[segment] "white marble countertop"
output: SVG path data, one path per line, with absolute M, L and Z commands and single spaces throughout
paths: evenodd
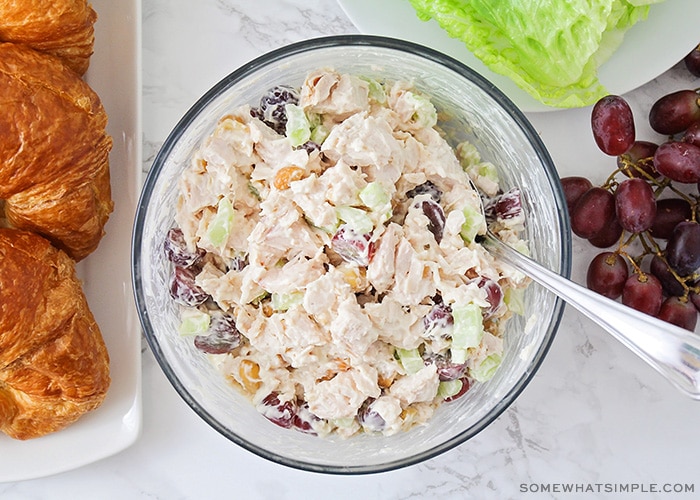
M 76 470 L 36 480 L 0 484 L 0 497 L 8 499 L 257 499 L 564 498 L 698 498 L 700 487 L 697 460 L 692 459 L 700 442 L 697 431 L 700 404 L 681 395 L 629 351 L 569 306 L 550 352 L 533 380 L 512 406 L 480 434 L 460 447 L 422 464 L 387 473 L 364 476 L 328 476 L 297 471 L 265 461 L 226 440 L 196 416 L 170 386 L 144 342 L 143 355 L 143 430 L 138 442 L 121 453 Z M 143 123 L 144 169 L 148 168 L 158 148 L 176 122 L 203 92 L 243 63 L 271 49 L 309 37 L 357 31 L 334 0 L 143 0 Z M 589 127 L 590 108 L 528 115 L 550 150 L 561 175 L 586 175 L 601 183 L 611 167 L 594 146 Z M 700 86 L 679 64 L 664 75 L 625 96 L 641 117 L 652 101 L 667 91 Z M 593 251 L 579 240 L 574 241 L 574 279 L 581 282 Z M 648 491 L 666 485 L 692 485 L 694 493 L 657 494 Z M 570 495 L 554 491 L 567 483 L 588 491 Z M 610 488 L 640 488 L 634 493 L 606 493 Z M 656 137 L 639 122 L 638 136 Z

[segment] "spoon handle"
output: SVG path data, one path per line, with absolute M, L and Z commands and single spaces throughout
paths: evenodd
M 607 331 L 665 377 L 682 392 L 694 399 L 700 400 L 700 335 L 696 334 L 638 311 L 601 295 L 575 283 L 545 268 L 488 233 L 484 242 L 493 255 L 527 275 L 535 281 L 567 302 Z

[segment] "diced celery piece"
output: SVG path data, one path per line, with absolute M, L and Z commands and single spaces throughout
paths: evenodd
M 519 240 L 510 246 L 520 253 L 524 255 L 529 257 L 530 256 L 530 252 L 529 248 L 527 244 L 524 240 Z
M 438 388 L 437 395 L 443 399 L 451 397 L 459 393 L 463 386 L 463 382 L 457 378 L 456 380 L 444 381 L 440 381 Z
M 250 300 L 249 303 L 254 304 L 259 304 L 270 296 L 269 292 L 263 289 L 260 290 L 262 290 L 259 295 Z
M 418 350 L 419 349 L 407 349 L 397 348 L 397 352 L 399 359 L 407 374 L 412 374 L 416 373 L 426 366 L 425 364 Z
M 321 145 L 325 140 L 328 136 L 330 132 L 329 129 L 324 126 L 319 124 L 319 125 L 311 129 L 311 133 L 310 140 L 317 144 Z
M 372 209 L 381 208 L 389 201 L 389 197 L 382 185 L 378 182 L 374 181 L 367 184 L 359 193 L 359 197 L 366 206 Z
M 321 119 L 321 115 L 318 114 L 313 112 L 307 112 L 309 113 L 305 113 L 306 118 L 309 124 L 310 129 L 312 130 L 317 127 L 321 125 L 322 121 Z
M 387 99 L 386 93 L 382 84 L 376 80 L 369 78 L 364 78 L 368 83 L 368 95 L 370 99 L 375 101 L 380 104 L 384 104 Z
M 331 235 L 335 234 L 340 224 L 339 220 L 337 218 L 337 213 L 336 215 L 336 219 L 333 223 L 323 226 L 319 226 L 317 225 L 307 217 L 305 215 L 305 220 L 309 226 L 315 229 L 320 230 Z
M 472 347 L 476 347 L 480 344 L 484 332 L 481 308 L 476 304 L 470 303 L 462 305 L 453 305 L 452 310 L 453 317 L 452 346 L 453 349 L 467 349 Z
M 305 114 L 309 124 L 310 134 L 309 140 L 319 145 L 323 143 L 329 134 L 330 130 L 322 124 L 321 116 L 318 114 L 312 112 Z
M 483 224 L 483 215 L 478 207 L 466 206 L 463 210 L 465 220 L 460 231 L 460 234 L 463 240 L 468 244 L 474 241 L 475 238 Z
M 365 234 L 371 233 L 374 228 L 374 224 L 369 216 L 365 211 L 358 208 L 347 206 L 336 207 L 336 212 L 339 218 L 340 219 L 351 227 L 356 233 Z
M 500 364 L 501 364 L 502 358 L 501 354 L 497 353 L 492 353 L 487 357 L 477 366 L 470 369 L 470 376 L 479 382 L 484 382 L 492 378 Z
M 431 101 L 426 97 L 422 95 L 413 93 L 409 91 L 405 95 L 406 100 L 413 106 L 414 110 L 412 120 L 419 126 L 423 128 L 432 128 L 437 122 L 437 112 Z
M 481 160 L 480 154 L 477 148 L 471 143 L 466 141 L 459 144 L 456 149 L 459 157 L 460 163 L 464 170 L 468 170 L 475 165 L 479 164 Z
M 293 146 L 299 146 L 309 141 L 311 134 L 311 126 L 308 119 L 305 114 L 303 109 L 299 106 L 294 104 L 286 104 L 285 108 L 287 119 L 285 133 Z
M 338 418 L 332 419 L 332 423 L 337 427 L 342 428 L 350 428 L 355 422 L 355 418 L 353 417 L 340 417 L 342 418 Z
M 516 314 L 521 315 L 525 313 L 524 297 L 525 289 L 523 288 L 507 288 L 504 295 L 504 302 L 510 311 Z
M 233 221 L 234 215 L 234 209 L 232 203 L 227 197 L 223 197 L 219 202 L 217 206 L 217 211 L 210 224 L 207 231 L 207 236 L 212 245 L 219 247 L 225 244 L 228 239 Z
M 451 347 L 450 352 L 451 362 L 455 364 L 464 364 L 467 360 L 468 350 L 463 348 L 459 348 Z
M 480 177 L 484 177 L 497 184 L 499 180 L 498 172 L 496 168 L 492 163 L 488 162 L 484 162 L 479 164 L 478 168 L 477 173 Z
M 300 291 L 293 291 L 295 292 L 283 293 L 272 293 L 271 297 L 271 301 L 273 309 L 281 312 L 286 311 L 295 305 L 302 303 L 304 297 L 304 293 Z
M 210 323 L 210 315 L 207 313 L 194 308 L 184 309 L 181 315 L 181 322 L 178 329 L 179 334 L 184 336 L 202 334 L 208 330 Z
M 373 211 L 381 215 L 381 220 L 385 221 L 391 218 L 392 210 L 390 197 L 384 188 L 379 182 L 374 181 L 369 183 L 360 191 L 359 196 L 360 200 L 369 208 Z

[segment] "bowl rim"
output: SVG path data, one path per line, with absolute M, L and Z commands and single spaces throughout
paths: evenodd
M 196 414 L 223 436 L 255 455 L 281 465 L 304 471 L 340 475 L 354 475 L 378 473 L 395 470 L 427 461 L 464 443 L 478 434 L 500 416 L 518 397 L 533 378 L 548 353 L 560 324 L 565 305 L 562 299 L 556 298 L 550 327 L 527 373 L 520 377 L 501 400 L 478 423 L 442 443 L 422 452 L 404 458 L 367 466 L 349 466 L 325 465 L 286 457 L 257 446 L 227 429 L 201 407 L 171 369 L 156 338 L 150 333 L 153 328 L 146 306 L 146 301 L 140 284 L 142 239 L 146 213 L 158 178 L 170 154 L 189 124 L 213 101 L 235 84 L 263 67 L 304 52 L 337 47 L 369 47 L 392 50 L 422 57 L 442 65 L 473 82 L 507 111 L 528 139 L 541 163 L 558 206 L 562 252 L 558 273 L 568 278 L 571 272 L 572 255 L 572 241 L 569 218 L 566 209 L 565 199 L 553 160 L 533 126 L 518 107 L 490 81 L 463 63 L 434 49 L 412 42 L 385 36 L 358 34 L 345 34 L 311 38 L 274 49 L 243 64 L 216 83 L 193 104 L 172 129 L 156 156 L 145 178 L 135 212 L 131 250 L 132 289 L 138 314 L 146 340 L 164 374 L 179 395 Z

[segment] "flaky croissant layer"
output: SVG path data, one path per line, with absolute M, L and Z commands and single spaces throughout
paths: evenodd
M 97 94 L 75 73 L 55 58 L 24 46 L 10 43 L 0 43 L 0 125 L 0 199 L 4 200 L 5 217 L 11 226 L 33 231 L 47 238 L 78 262 L 96 249 L 104 233 L 104 227 L 113 209 L 110 186 L 109 155 L 113 141 L 106 131 L 107 115 Z
M 0 227 L 0 431 L 14 438 L 23 440 L 38 437 L 62 429 L 102 404 L 110 384 L 109 355 L 99 328 L 90 310 L 76 273 L 73 260 L 62 251 L 55 248 L 47 240 L 32 232 Z
M 24 44 L 36 50 L 56 56 L 67 66 L 80 75 L 87 71 L 94 44 L 94 25 L 97 19 L 97 15 L 87 0 L 2 0 L 0 4 L 0 41 Z

